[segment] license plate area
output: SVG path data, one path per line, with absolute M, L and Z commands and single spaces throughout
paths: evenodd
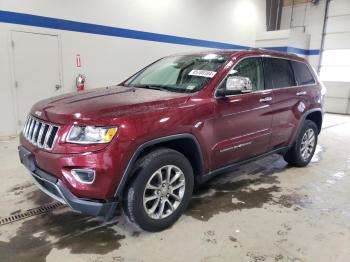
M 36 167 L 35 163 L 34 156 L 30 151 L 21 146 L 18 149 L 19 153 L 19 157 L 22 164 L 28 169 L 32 172 L 35 171 Z

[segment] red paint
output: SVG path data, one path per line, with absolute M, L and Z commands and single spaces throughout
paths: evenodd
M 79 92 L 80 91 L 84 91 L 85 89 L 85 85 L 83 84 L 81 84 L 77 86 L 77 91 Z
M 112 197 L 127 165 L 136 149 L 147 141 L 174 134 L 191 133 L 198 139 L 204 160 L 204 172 L 207 173 L 220 167 L 263 153 L 277 146 L 290 144 L 296 132 L 303 114 L 297 108 L 300 100 L 304 101 L 306 109 L 321 108 L 321 87 L 318 81 L 316 85 L 304 87 L 295 87 L 237 95 L 225 98 L 214 98 L 214 91 L 233 65 L 243 57 L 264 55 L 304 61 L 303 59 L 291 54 L 255 50 L 253 51 L 222 51 L 217 53 L 232 53 L 232 59 L 215 76 L 201 91 L 191 94 L 177 93 L 117 86 L 67 94 L 41 101 L 33 106 L 31 114 L 38 110 L 43 112 L 41 119 L 61 125 L 57 142 L 51 152 L 39 149 L 28 143 L 21 134 L 20 141 L 22 145 L 34 153 L 38 166 L 49 173 L 61 179 L 70 191 L 78 197 L 104 199 Z M 111 143 L 84 146 L 65 143 L 65 136 L 73 123 L 84 125 L 109 126 L 119 126 L 118 134 Z M 72 168 L 88 168 L 95 169 L 97 174 L 96 181 L 91 185 L 84 185 L 77 182 L 73 183 L 68 171 Z M 238 150 L 224 150 L 250 141 L 252 143 Z M 301 90 L 308 90 L 308 97 L 297 97 L 295 93 Z M 272 96 L 273 100 L 262 104 L 259 99 L 266 96 Z

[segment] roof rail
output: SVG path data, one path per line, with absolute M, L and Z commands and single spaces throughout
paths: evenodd
M 251 47 L 246 50 L 265 50 L 267 49 L 256 47 Z
M 262 51 L 275 53 L 286 54 L 290 55 L 299 56 L 295 53 L 291 52 L 287 50 L 288 51 L 281 51 L 275 50 L 268 48 L 257 48 L 253 47 L 246 50 L 258 51 Z

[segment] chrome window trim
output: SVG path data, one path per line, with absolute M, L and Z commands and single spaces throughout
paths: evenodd
M 223 98 L 222 97 L 218 97 L 217 94 L 218 89 L 228 76 L 230 71 L 233 69 L 242 61 L 249 58 L 273 58 L 280 59 L 302 63 L 306 65 L 311 73 L 314 79 L 314 83 L 313 84 L 303 85 L 298 85 L 283 87 L 279 88 L 271 89 L 258 90 L 247 93 L 238 94 L 226 96 L 227 97 L 238 96 L 245 95 L 253 93 L 270 92 L 274 90 L 281 89 L 285 89 L 301 87 L 315 86 L 319 83 L 315 80 L 317 79 L 315 76 L 314 72 L 308 63 L 291 58 L 285 58 L 273 55 L 263 54 L 261 55 L 250 55 L 246 56 L 235 62 L 235 64 L 229 69 L 227 74 L 225 76 L 216 87 L 214 93 L 214 98 L 219 99 Z M 295 79 L 295 76 L 293 68 L 292 68 L 294 77 Z M 265 79 L 265 72 L 264 74 L 264 81 Z M 297 83 L 296 78 L 295 81 Z M 232 59 L 234 58 L 233 56 Z

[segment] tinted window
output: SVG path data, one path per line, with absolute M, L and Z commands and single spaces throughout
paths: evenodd
M 314 78 L 307 65 L 301 62 L 291 61 L 295 77 L 296 81 L 297 81 L 298 85 L 306 85 L 315 83 L 315 82 Z
M 265 73 L 267 89 L 280 88 L 286 87 L 295 86 L 294 74 L 293 73 L 290 62 L 289 60 L 273 58 L 265 58 Z
M 264 89 L 264 79 L 263 72 L 262 59 L 260 58 L 246 58 L 241 61 L 236 65 L 234 67 L 232 71 L 231 76 L 238 76 L 245 77 L 249 78 L 252 84 L 253 91 L 262 90 Z

